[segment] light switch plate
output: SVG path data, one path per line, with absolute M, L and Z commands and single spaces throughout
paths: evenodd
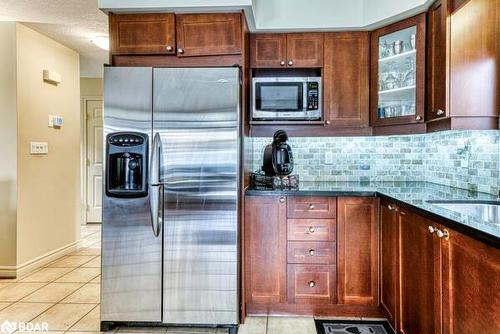
M 30 154 L 33 155 L 47 155 L 48 153 L 48 143 L 46 142 L 30 142 Z

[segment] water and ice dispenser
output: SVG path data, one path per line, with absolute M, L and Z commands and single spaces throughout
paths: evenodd
M 147 183 L 148 159 L 148 137 L 146 134 L 134 132 L 119 132 L 109 134 L 106 139 L 106 186 L 106 196 L 123 198 L 140 197 L 148 196 Z

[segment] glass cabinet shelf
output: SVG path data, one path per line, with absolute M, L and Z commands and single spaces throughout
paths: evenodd
M 377 117 L 380 119 L 416 115 L 416 63 L 417 55 L 416 42 L 417 26 L 411 26 L 388 34 L 383 35 L 378 38 L 379 45 L 378 54 L 378 98 Z
M 414 99 L 415 91 L 415 86 L 408 86 L 410 87 L 395 88 L 395 89 L 380 91 L 378 92 L 379 96 L 379 102 L 384 102 L 398 100 L 410 100 Z
M 400 58 L 402 58 L 415 57 L 416 53 L 416 50 L 411 50 L 402 53 L 390 56 L 388 56 L 383 58 L 379 58 L 379 64 Z

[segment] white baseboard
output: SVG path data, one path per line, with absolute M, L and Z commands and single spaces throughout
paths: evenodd
M 0 266 L 0 278 L 13 278 L 20 277 L 24 276 L 33 271 L 63 256 L 76 250 L 81 242 L 81 240 L 79 240 L 42 255 L 17 266 Z

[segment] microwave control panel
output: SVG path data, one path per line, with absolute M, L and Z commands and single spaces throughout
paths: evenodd
M 307 85 L 307 110 L 318 110 L 319 102 L 319 83 L 317 82 L 308 82 Z

